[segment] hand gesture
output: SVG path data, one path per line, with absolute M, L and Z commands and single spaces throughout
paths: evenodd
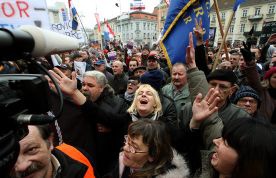
M 248 63 L 252 61 L 253 59 L 253 57 L 250 48 L 251 50 L 251 44 L 250 42 L 246 42 L 248 43 L 243 42 L 243 48 L 240 48 L 240 50 L 246 63 Z
M 211 88 L 208 92 L 206 96 L 202 100 L 202 94 L 200 93 L 197 95 L 193 103 L 192 109 L 193 115 L 192 120 L 191 122 L 195 125 L 191 125 L 191 123 L 190 122 L 190 127 L 193 128 L 198 128 L 198 127 L 200 124 L 201 123 L 215 112 L 218 110 L 217 104 L 218 104 L 219 99 L 218 95 L 219 95 L 218 91 L 214 90 L 214 88 Z
M 186 65 L 188 69 L 196 68 L 195 57 L 195 51 L 193 41 L 193 36 L 191 31 L 189 34 L 189 45 L 186 49 Z
M 195 28 L 194 26 L 193 31 L 196 37 L 197 42 L 197 46 L 202 45 L 203 43 L 203 35 L 205 34 L 205 30 L 206 29 L 202 28 L 202 21 L 201 17 L 198 24 L 198 21 L 195 17 Z
M 57 68 L 54 68 L 54 71 L 51 70 L 49 71 L 52 76 L 57 82 L 59 85 L 62 92 L 68 95 L 72 95 L 77 89 L 77 84 L 76 73 L 74 72 L 72 72 L 72 79 L 69 78 Z

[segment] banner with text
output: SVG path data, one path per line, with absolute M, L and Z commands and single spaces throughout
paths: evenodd
M 85 42 L 84 35 L 82 31 L 78 29 L 79 30 L 72 30 L 72 21 L 70 20 L 68 21 L 60 23 L 52 24 L 51 25 L 51 30 L 59 33 L 64 34 L 71 37 L 75 38 L 81 43 Z
M 21 1 L 15 0 L 1 0 L 0 3 L 0 28 L 14 29 L 17 28 L 22 25 L 34 25 L 41 28 L 48 29 L 50 28 L 50 24 L 48 14 L 47 5 L 45 0 L 19 0 Z

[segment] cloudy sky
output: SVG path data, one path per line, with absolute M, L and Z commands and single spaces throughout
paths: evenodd
M 104 18 L 109 19 L 110 19 L 119 15 L 121 10 L 122 13 L 130 11 L 130 3 L 134 1 L 135 0 L 72 0 L 72 1 L 81 17 L 81 19 L 86 27 L 93 27 L 96 23 L 94 13 L 98 12 L 100 17 L 101 22 L 102 20 L 103 22 Z M 147 12 L 153 12 L 154 7 L 157 6 L 160 1 L 161 0 L 142 0 L 142 1 L 145 5 L 146 9 L 144 10 Z M 64 2 L 68 5 L 68 0 L 47 0 L 47 2 L 48 6 L 52 6 L 55 2 Z M 115 6 L 115 3 L 121 4 L 121 8 Z

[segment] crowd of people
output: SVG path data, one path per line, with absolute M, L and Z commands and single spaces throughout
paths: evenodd
M 10 177 L 82 177 L 127 178 L 133 177 L 180 178 L 271 178 L 276 177 L 276 171 L 273 167 L 276 156 L 276 130 L 274 126 L 276 122 L 276 48 L 272 44 L 276 41 L 273 37 L 269 39 L 266 45 L 261 48 L 251 43 L 250 39 L 237 47 L 229 46 L 228 51 L 222 51 L 219 55 L 215 48 L 205 46 L 200 28 L 189 34 L 189 45 L 183 58 L 184 63 L 174 63 L 170 69 L 163 50 L 157 46 L 151 49 L 148 45 L 140 46 L 127 45 L 123 46 L 115 41 L 107 43 L 104 50 L 90 47 L 86 47 L 80 50 L 62 54 L 50 61 L 43 58 L 39 59 L 40 63 L 46 67 L 57 82 L 64 95 L 64 106 L 62 114 L 55 123 L 49 125 L 29 126 L 29 134 L 20 141 L 20 153 Z M 53 83 L 49 80 L 51 91 L 50 99 L 54 114 L 59 108 L 58 97 Z M 0 71 L 24 72 L 20 65 L 12 62 L 6 62 Z M 197 40 L 194 46 L 193 34 Z M 219 63 L 216 67 L 215 60 Z

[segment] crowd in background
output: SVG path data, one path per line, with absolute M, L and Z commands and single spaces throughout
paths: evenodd
M 256 177 L 271 178 L 276 176 L 275 170 L 272 166 L 276 157 L 275 131 L 276 117 L 276 58 L 275 35 L 271 36 L 262 48 L 252 44 L 250 38 L 235 48 L 228 44 L 227 55 L 223 49 L 218 55 L 218 48 L 206 46 L 202 39 L 200 31 L 195 31 L 190 37 L 189 45 L 186 50 L 187 55 L 182 57 L 185 63 L 177 63 L 172 65 L 171 69 L 164 52 L 157 44 L 152 47 L 148 45 L 136 46 L 131 43 L 124 45 L 116 40 L 107 42 L 103 50 L 86 46 L 81 49 L 46 58 L 40 58 L 36 60 L 47 68 L 59 84 L 64 95 L 64 104 L 63 113 L 56 123 L 50 126 L 53 130 L 53 138 L 50 145 L 54 147 L 66 143 L 78 148 L 90 156 L 86 156 L 94 170 L 93 174 L 97 177 L 165 177 L 169 178 L 188 177 L 219 177 L 223 178 Z M 0 66 L 0 73 L 22 73 L 28 69 L 22 60 L 17 62 L 2 62 Z M 54 86 L 49 82 L 52 92 L 50 98 L 54 112 L 58 110 L 59 103 Z M 44 163 L 39 163 L 36 169 L 28 170 L 27 174 L 42 170 Z M 23 172 L 27 169 L 20 169 L 20 156 L 15 166 L 15 172 Z M 197 41 L 195 45 L 192 39 L 195 34 Z M 56 169 L 55 174 L 59 174 L 57 166 L 53 165 Z M 218 65 L 214 66 L 215 60 L 218 60 Z M 59 155 L 56 149 L 54 155 Z M 52 148 L 44 147 L 52 151 Z

